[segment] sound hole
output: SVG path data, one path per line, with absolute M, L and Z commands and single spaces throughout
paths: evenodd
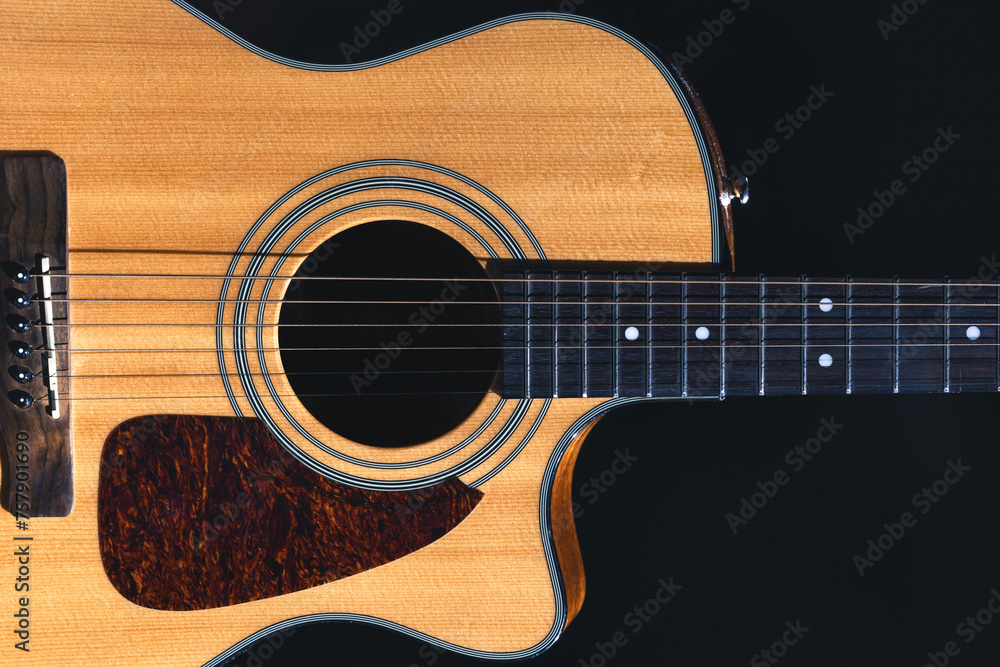
M 497 293 L 479 263 L 456 240 L 433 228 L 409 222 L 385 221 L 355 226 L 333 237 L 309 256 L 290 283 L 280 310 L 279 342 L 282 362 L 290 384 L 305 407 L 318 421 L 342 436 L 366 445 L 397 447 L 425 442 L 451 431 L 474 411 L 491 385 L 499 365 L 500 328 L 492 325 L 500 321 Z

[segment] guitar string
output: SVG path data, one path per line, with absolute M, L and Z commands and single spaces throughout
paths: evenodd
M 238 377 L 242 375 L 255 377 L 356 375 L 366 373 L 366 369 L 352 371 L 325 371 L 278 373 L 247 372 L 243 374 L 236 372 L 141 374 L 77 374 L 67 375 L 65 370 L 60 370 L 55 376 L 64 379 L 111 379 L 134 378 L 201 377 L 216 377 L 223 376 Z M 840 344 L 832 343 L 804 344 L 713 345 L 699 343 L 696 349 L 760 349 L 777 348 L 792 349 L 815 348 L 855 348 L 946 347 L 968 347 L 987 348 L 1000 346 L 1000 342 L 978 344 L 972 343 L 929 343 L 917 344 L 899 343 Z M 521 369 L 494 368 L 490 369 L 384 370 L 379 371 L 379 375 L 448 374 L 499 374 L 520 372 Z M 608 345 L 600 347 L 566 346 L 492 348 L 488 347 L 419 347 L 406 349 L 427 351 L 482 350 L 565 350 L 569 349 L 614 350 L 615 346 Z M 76 350 L 73 352 L 165 352 L 175 350 Z M 665 346 L 631 346 L 626 349 L 685 349 L 684 345 Z M 320 351 L 376 350 L 384 352 L 384 348 L 319 348 Z M 316 351 L 316 348 L 283 348 L 284 351 Z M 188 352 L 215 353 L 219 350 L 204 349 L 200 350 L 182 350 Z M 259 351 L 275 351 L 277 348 L 265 348 Z M 587 369 L 589 364 L 582 364 L 582 368 Z M 43 377 L 40 372 L 33 377 Z M 233 348 L 224 348 L 228 353 Z M 255 347 L 246 351 L 257 351 Z
M 698 344 L 696 349 L 764 349 L 773 348 L 792 349 L 815 348 L 895 348 L 916 347 L 920 348 L 963 347 L 977 347 L 981 348 L 998 347 L 1000 343 L 965 344 L 959 343 L 923 343 L 887 344 L 873 343 L 867 344 L 853 343 L 845 345 L 825 343 L 813 344 L 769 344 L 745 345 Z M 483 394 L 483 391 L 461 391 L 457 392 L 403 392 L 367 393 L 278 394 L 279 397 L 296 397 L 300 398 L 321 397 L 423 396 L 430 395 L 462 395 Z M 178 400 L 225 399 L 229 396 L 193 395 L 189 396 L 148 396 L 128 397 L 116 396 L 82 397 L 76 396 L 60 397 L 60 400 L 79 401 L 122 400 Z M 218 373 L 199 374 L 137 374 L 94 376 L 102 379 L 181 377 L 199 376 L 206 377 L 218 377 Z M 466 349 L 477 350 L 490 349 L 494 350 L 513 349 L 583 349 L 583 346 L 544 346 L 529 348 L 466 347 L 454 348 L 406 348 L 425 351 L 432 350 Z M 501 375 L 511 372 L 520 372 L 520 369 L 497 368 L 493 370 L 473 371 L 447 370 L 439 373 L 460 373 L 481 372 Z M 664 346 L 635 346 L 631 349 L 685 349 L 684 345 Z M 252 376 L 281 376 L 281 373 L 251 373 Z M 205 350 L 189 350 L 190 351 L 216 352 L 219 350 Z M 424 371 L 398 372 L 396 373 L 420 373 Z M 582 364 L 583 369 L 589 369 L 590 364 Z M 367 348 L 371 350 L 385 351 L 382 348 Z M 121 350 L 121 352 L 134 352 L 142 350 Z M 345 348 L 353 351 L 364 348 Z M 615 349 L 609 346 L 597 349 Z M 240 375 L 237 373 L 226 373 L 226 375 Z M 308 347 L 297 351 L 309 351 Z M 160 352 L 177 351 L 165 349 Z M 43 400 L 45 396 L 35 400 Z
M 276 394 L 280 398 L 328 398 L 406 396 L 453 395 L 483 395 L 488 392 L 460 391 L 451 392 L 394 392 L 363 394 L 347 393 L 299 394 Z M 229 395 L 194 395 L 190 396 L 122 396 L 79 397 L 73 396 L 66 397 L 60 396 L 59 401 L 112 401 L 177 400 L 204 400 L 229 399 Z M 46 396 L 33 399 L 37 401 L 44 400 Z
M 748 301 L 731 302 L 637 301 L 456 301 L 443 302 L 449 305 L 491 305 L 556 306 L 703 306 L 711 307 L 730 306 L 805 306 L 882 307 L 926 307 L 930 306 L 947 307 L 1000 307 L 1000 303 L 938 303 L 934 302 L 918 303 L 870 303 L 860 302 L 780 301 L 776 302 Z M 114 303 L 118 304 L 141 303 L 204 304 L 272 304 L 295 305 L 428 305 L 435 301 L 419 300 L 302 300 L 208 299 L 100 298 L 31 298 L 30 303 Z
M 64 370 L 57 372 L 56 377 L 60 379 L 106 379 L 141 378 L 198 377 L 219 377 L 223 376 L 238 377 L 242 375 L 256 377 L 301 376 L 329 376 L 362 374 L 368 371 L 363 369 L 358 371 L 326 371 L 282 373 L 270 373 L 250 372 L 241 374 L 237 372 L 216 373 L 176 373 L 154 374 L 78 374 L 67 375 Z M 435 370 L 404 370 L 400 371 L 380 370 L 378 375 L 413 375 L 436 374 L 493 374 L 511 371 L 497 368 L 495 369 L 481 369 L 459 370 L 455 369 Z M 41 378 L 41 373 L 33 376 Z
M 365 393 L 320 393 L 284 394 L 280 393 L 272 395 L 281 398 L 353 398 L 420 396 L 443 395 L 484 395 L 497 392 L 483 391 L 429 391 L 425 392 L 387 392 Z M 188 395 L 185 396 L 60 396 L 58 400 L 65 401 L 139 401 L 178 400 L 217 400 L 230 399 L 229 395 Z M 918 383 L 937 386 L 938 383 L 927 380 L 922 380 Z M 47 394 L 33 400 L 37 401 L 47 399 Z M 995 385 L 991 383 L 989 391 L 980 393 L 991 393 Z M 817 380 L 813 379 L 814 387 Z
M 180 396 L 144 397 L 60 397 L 60 401 L 80 402 L 113 401 L 147 401 L 170 400 L 214 400 L 229 399 L 228 396 L 218 395 L 220 396 Z M 359 397 L 404 397 L 438 395 L 479 395 L 484 392 L 435 392 L 417 393 L 397 392 L 398 393 L 363 394 Z M 313 397 L 330 398 L 358 397 L 354 394 L 320 394 Z M 706 396 L 690 396 L 687 398 L 715 398 L 707 394 Z M 298 397 L 301 395 L 287 394 L 278 397 Z M 604 397 L 586 397 L 589 398 L 614 398 L 611 396 Z M 642 396 L 638 398 L 659 398 Z M 972 393 L 990 393 L 985 392 L 970 392 Z M 676 396 L 664 398 L 679 398 Z M 34 401 L 44 400 L 40 398 Z M 900 393 L 910 393 L 905 391 Z
M 825 342 L 790 344 L 769 343 L 757 344 L 708 344 L 700 341 L 691 344 L 661 345 L 626 345 L 614 346 L 609 340 L 609 345 L 537 346 L 454 346 L 410 347 L 400 348 L 404 351 L 491 351 L 588 349 L 594 351 L 600 350 L 631 349 L 696 349 L 719 348 L 731 349 L 750 348 L 857 348 L 880 347 L 898 348 L 917 347 L 997 347 L 1000 343 L 996 342 L 968 343 L 945 342 L 937 343 L 830 343 Z M 231 352 L 328 352 L 367 351 L 386 352 L 386 347 L 352 347 L 310 347 L 258 348 L 254 347 L 238 348 L 108 348 L 104 349 L 74 348 L 55 350 L 55 352 L 68 352 L 73 354 L 90 353 L 163 353 L 178 352 L 189 353 L 193 352 L 206 353 Z
M 525 328 L 605 328 L 616 327 L 697 328 L 702 326 L 715 328 L 738 327 L 842 327 L 846 328 L 947 326 L 952 327 L 989 327 L 998 325 L 997 321 L 981 322 L 890 322 L 870 323 L 849 322 L 784 323 L 738 322 L 729 323 L 710 321 L 691 323 L 669 323 L 659 324 L 645 321 L 634 322 L 563 324 L 559 323 L 412 323 L 322 323 L 248 324 L 174 323 L 32 323 L 32 328 L 55 328 L 59 329 L 76 328 L 227 328 L 263 329 L 286 328 L 339 328 L 343 329 L 384 328 L 404 329 L 409 328 L 504 328 L 508 327 Z
M 1000 304 L 938 303 L 884 303 L 754 302 L 721 303 L 717 302 L 571 302 L 564 301 L 546 302 L 465 302 L 455 301 L 448 304 L 481 305 L 558 305 L 599 306 L 667 306 L 762 306 L 783 307 L 816 305 L 858 307 L 890 307 L 894 309 L 922 307 L 998 307 Z M 254 276 L 250 277 L 167 274 L 53 274 L 45 274 L 53 278 L 143 278 L 265 280 L 413 281 L 418 282 L 442 282 L 450 280 L 461 282 L 517 282 L 582 283 L 578 278 L 492 278 L 474 279 L 408 278 L 374 278 L 307 276 Z M 961 283 L 925 283 L 818 281 L 740 280 L 628 279 L 604 279 L 588 278 L 585 283 L 639 284 L 643 283 L 670 284 L 779 285 L 875 286 L 884 287 L 900 285 L 908 287 L 971 287 L 986 289 L 986 283 L 979 282 Z M 79 301 L 93 302 L 182 303 L 233 303 L 248 304 L 287 303 L 345 305 L 381 305 L 430 304 L 425 301 L 306 301 L 292 302 L 268 300 L 235 299 L 231 300 L 163 299 L 41 299 L 34 302 L 49 301 L 53 303 Z M 765 344 L 761 345 L 715 345 L 695 344 L 700 348 L 713 348 L 736 349 L 740 348 L 871 347 L 895 348 L 901 347 L 988 347 L 998 345 L 985 342 L 976 344 L 950 343 L 883 343 L 869 344 L 851 343 L 843 345 L 825 343 L 798 345 Z M 731 323 L 708 323 L 720 327 L 818 326 L 871 327 L 893 326 L 933 326 L 929 323 L 882 323 L 878 324 L 850 323 L 763 323 L 759 322 Z M 448 350 L 587 349 L 583 346 L 538 346 L 506 347 L 462 346 L 453 347 L 406 348 L 411 349 L 444 351 Z M 166 352 L 175 351 L 198 352 L 218 352 L 218 349 L 156 350 L 125 349 L 119 350 L 75 350 L 68 347 L 67 352 Z M 382 348 L 349 347 L 345 348 L 283 348 L 290 351 L 381 351 Z M 542 326 L 580 328 L 598 326 L 628 327 L 628 323 L 584 323 L 573 325 L 556 324 L 542 324 Z M 536 326 L 540 325 L 490 323 L 486 324 L 457 324 L 429 323 L 422 326 L 449 326 L 458 327 L 481 326 Z M 403 327 L 415 325 L 372 324 L 299 325 L 300 326 Z M 79 326 L 174 326 L 163 324 L 138 324 L 128 325 L 119 323 L 114 325 L 80 325 L 68 324 L 39 325 L 68 327 Z M 658 324 L 638 322 L 641 327 L 652 326 L 689 327 L 698 325 L 680 323 Z M 681 349 L 685 346 L 627 346 L 632 349 Z M 429 371 L 455 373 L 504 373 L 503 369 L 477 371 Z M 77 400 L 130 400 L 122 397 Z M 251 325 L 243 327 L 297 326 L 293 325 Z M 951 326 L 980 326 L 967 322 Z M 400 374 L 424 372 L 428 371 L 395 371 Z M 135 377 L 169 377 L 162 375 L 134 376 Z M 203 326 L 219 327 L 218 323 Z M 188 324 L 181 324 L 176 326 L 200 326 Z M 993 326 L 992 321 L 981 326 Z M 270 351 L 284 351 L 281 347 Z M 344 370 L 343 374 L 354 374 Z M 106 376 L 116 378 L 127 376 Z M 614 349 L 611 345 L 603 348 Z
M 825 286 L 864 286 L 887 287 L 898 285 L 902 287 L 961 287 L 973 285 L 993 285 L 988 281 L 982 281 L 975 278 L 962 278 L 973 282 L 896 282 L 891 279 L 876 281 L 869 279 L 862 281 L 822 281 L 741 279 L 659 278 L 584 278 L 470 278 L 448 277 L 442 278 L 410 277 L 302 276 L 254 276 L 187 274 L 92 274 L 82 273 L 60 274 L 52 273 L 46 274 L 30 273 L 30 278 L 142 279 L 192 279 L 250 281 L 256 280 L 390 282 L 440 282 L 535 283 L 567 283 L 586 284 L 603 283 L 626 284 L 683 284 L 766 285 L 777 286 L 800 285 Z

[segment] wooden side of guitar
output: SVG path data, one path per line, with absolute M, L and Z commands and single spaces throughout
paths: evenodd
M 252 52 L 168 0 L 123 4 L 108 0 L 0 0 L 0 151 L 49 151 L 65 161 L 68 177 L 70 271 L 77 273 L 164 273 L 224 275 L 247 232 L 281 196 L 327 170 L 364 161 L 374 161 L 329 179 L 405 176 L 452 188 L 490 211 L 509 230 L 513 245 L 461 208 L 429 194 L 387 187 L 351 195 L 343 204 L 402 199 L 444 210 L 475 228 L 502 258 L 516 254 L 567 262 L 709 267 L 720 254 L 704 157 L 681 102 L 650 58 L 614 34 L 573 20 L 510 21 L 383 65 L 347 72 L 313 71 L 281 64 Z M 68 518 L 30 519 L 30 532 L 16 531 L 12 517 L 0 521 L 0 536 L 13 552 L 13 537 L 31 535 L 30 652 L 18 651 L 6 623 L 0 662 L 24 665 L 200 665 L 210 663 L 251 637 L 290 620 L 368 619 L 480 657 L 523 658 L 549 646 L 583 603 L 583 571 L 570 511 L 573 462 L 602 399 L 506 402 L 491 393 L 465 424 L 442 438 L 401 450 L 376 449 L 345 440 L 318 423 L 294 400 L 285 401 L 294 417 L 326 443 L 351 457 L 389 463 L 435 458 L 497 413 L 482 438 L 510 430 L 502 447 L 460 478 L 470 485 L 510 456 L 510 463 L 482 485 L 483 501 L 452 532 L 422 549 L 373 570 L 300 592 L 206 611 L 167 612 L 128 603 L 109 582 L 99 551 L 97 502 L 102 452 L 107 435 L 126 419 L 157 414 L 234 416 L 214 351 L 155 353 L 75 353 L 71 360 L 74 400 L 73 411 L 75 507 Z M 76 301 L 72 323 L 109 325 L 73 328 L 73 349 L 215 349 L 216 300 L 223 291 L 222 280 L 78 280 L 73 283 L 73 298 L 188 298 L 207 302 L 162 306 Z M 279 275 L 293 274 L 306 254 L 339 230 L 373 220 L 404 219 L 434 226 L 458 238 L 485 265 L 491 258 L 486 248 L 451 222 L 422 208 L 386 204 L 347 213 L 299 247 Z M 329 468 L 383 482 L 442 472 L 472 451 L 413 468 L 375 468 L 343 460 L 305 442 L 296 444 Z M 495 194 L 525 223 L 521 229 L 500 204 L 451 174 L 460 174 Z M 14 557 L 0 558 L 0 586 L 8 587 L 18 575 Z M 112 325 L 185 322 L 198 327 L 166 329 Z M 237 383 L 235 400 L 246 416 L 254 413 Z M 0 616 L 11 619 L 12 595 L 0 600 Z M 556 556 L 544 519 L 549 503 Z M 437 164 L 450 172 L 427 171 L 411 162 Z M 293 393 L 280 374 L 274 379 L 281 394 Z M 142 378 L 198 372 L 205 376 Z

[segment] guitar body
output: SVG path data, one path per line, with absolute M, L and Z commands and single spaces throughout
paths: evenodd
M 73 327 L 70 359 L 73 504 L 69 516 L 31 517 L 28 533 L 2 521 L 5 543 L 30 533 L 30 651 L 0 647 L 20 665 L 219 664 L 253 640 L 299 623 L 340 619 L 378 624 L 469 655 L 497 659 L 527 658 L 549 647 L 583 604 L 583 570 L 572 521 L 571 484 L 575 454 L 599 414 L 625 399 L 503 399 L 493 387 L 448 431 L 407 447 L 378 447 L 338 434 L 303 405 L 283 370 L 276 304 L 249 303 L 245 313 L 219 299 L 281 300 L 291 283 L 222 278 L 309 273 L 305 263 L 341 232 L 367 223 L 401 220 L 438 230 L 456 242 L 491 276 L 497 266 L 580 263 L 707 268 L 719 263 L 723 246 L 712 165 L 689 107 L 664 69 L 622 35 L 572 17 L 540 16 L 504 21 L 383 63 L 338 72 L 280 61 L 241 45 L 203 16 L 164 0 L 128 7 L 102 0 L 3 2 L 0 42 L 0 151 L 57 156 L 65 164 L 70 274 L 204 275 L 206 280 L 91 278 L 71 281 L 72 321 Z M 288 500 L 292 519 L 308 503 L 314 521 L 253 542 L 252 534 Z M 175 500 L 204 530 L 186 544 L 165 545 Z M 241 477 L 250 461 L 271 472 L 266 490 Z M 150 470 L 190 454 L 204 469 Z M 333 515 L 315 489 L 361 510 Z M 0 582 L 16 580 L 20 564 L 9 556 L 0 560 Z M 219 495 L 193 509 L 189 494 L 212 485 Z M 169 445 L 182 446 L 178 456 L 154 458 Z M 287 571 L 296 539 L 298 573 Z M 282 485 L 265 458 L 280 462 Z M 256 555 L 234 572 L 239 553 Z M 233 339 L 247 329 L 243 353 Z M 89 301 L 108 297 L 151 302 Z

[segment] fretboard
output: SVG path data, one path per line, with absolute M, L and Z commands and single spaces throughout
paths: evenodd
M 502 395 L 509 398 L 598 397 L 724 397 L 728 395 L 766 395 L 862 393 L 973 392 L 1000 391 L 1000 285 L 995 281 L 938 279 L 934 280 L 793 278 L 622 272 L 531 272 L 505 272 L 500 283 L 503 316 Z

